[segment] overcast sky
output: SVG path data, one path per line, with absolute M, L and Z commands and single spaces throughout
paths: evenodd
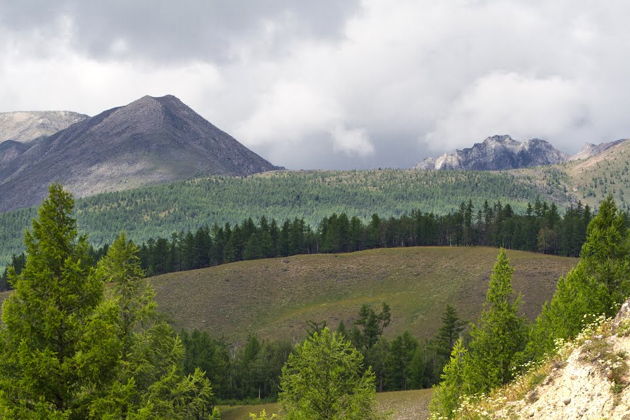
M 546 138 L 563 151 L 574 152 L 586 142 L 597 143 L 630 136 L 630 3 L 626 0 L 514 0 L 314 0 L 148 0 L 68 1 L 0 0 L 0 111 L 66 109 L 93 115 L 143 96 L 174 94 L 209 120 L 275 164 L 293 168 L 410 167 L 424 157 L 468 146 L 492 134 L 509 134 L 520 140 L 535 137 Z

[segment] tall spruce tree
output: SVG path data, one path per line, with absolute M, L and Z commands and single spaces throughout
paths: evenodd
M 170 418 L 174 419 L 207 418 L 212 412 L 214 397 L 210 383 L 203 371 L 196 369 L 186 377 L 183 370 L 184 348 L 181 340 L 170 326 L 160 319 L 157 315 L 153 289 L 144 281 L 144 273 L 140 266 L 139 249 L 121 233 L 112 244 L 97 266 L 94 275 L 98 280 L 112 285 L 112 301 L 117 309 L 118 335 L 121 351 L 118 362 L 113 370 L 114 380 L 106 395 L 96 401 L 91 408 L 92 417 L 107 417 L 115 413 L 114 418 Z
M 8 274 L 15 290 L 3 305 L 3 320 L 0 362 L 0 413 L 2 418 L 86 418 L 92 401 L 107 388 L 112 379 L 112 368 L 117 362 L 121 348 L 118 337 L 116 306 L 103 301 L 103 284 L 90 275 L 87 239 L 77 236 L 76 222 L 72 215 L 74 199 L 59 184 L 53 184 L 49 189 L 49 194 L 38 211 L 38 217 L 32 221 L 32 230 L 25 233 L 26 265 L 20 274 Z
M 26 233 L 26 264 L 19 276 L 13 269 L 9 276 L 16 290 L 3 305 L 3 325 L 0 330 L 0 418 L 80 419 L 93 418 L 209 418 L 214 397 L 208 380 L 199 369 L 187 376 L 182 375 L 183 346 L 180 339 L 168 325 L 154 317 L 154 322 L 146 326 L 141 323 L 145 313 L 154 311 L 153 295 L 141 286 L 142 273 L 137 248 L 122 235 L 112 245 L 95 270 L 90 268 L 89 248 L 86 239 L 77 235 L 76 222 L 72 216 L 73 198 L 55 183 L 39 210 L 31 231 Z M 106 299 L 103 294 L 103 282 L 112 282 L 112 299 Z
M 465 323 L 458 318 L 456 310 L 451 305 L 447 305 L 441 318 L 442 324 L 431 344 L 432 349 L 435 351 L 436 357 L 436 366 L 437 374 L 439 374 L 449 360 L 453 348 L 456 342 L 459 338 L 464 328 Z
M 486 392 L 497 386 L 507 383 L 513 376 L 513 367 L 516 354 L 523 350 L 527 340 L 527 330 L 525 320 L 518 312 L 520 304 L 520 298 L 515 298 L 511 282 L 513 270 L 509 263 L 505 250 L 501 249 L 492 272 L 484 306 L 479 321 L 472 326 L 468 357 L 465 362 L 463 387 L 465 392 L 473 394 Z

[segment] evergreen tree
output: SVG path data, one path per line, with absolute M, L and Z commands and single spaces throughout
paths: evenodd
M 117 362 L 121 348 L 117 340 L 116 307 L 102 302 L 103 284 L 90 274 L 87 239 L 77 236 L 76 222 L 72 215 L 74 200 L 58 183 L 49 187 L 49 195 L 38 210 L 38 217 L 32 221 L 32 230 L 25 233 L 26 263 L 21 274 L 9 273 L 10 282 L 14 285 L 15 291 L 4 304 L 0 351 L 0 414 L 5 418 L 86 418 L 92 401 L 107 387 L 112 378 L 112 367 Z
M 442 356 L 447 359 L 449 358 L 452 352 L 452 349 L 455 343 L 460 336 L 464 328 L 464 322 L 458 318 L 456 310 L 451 305 L 447 305 L 441 318 L 442 324 L 434 340 L 434 344 L 438 355 Z
M 497 386 L 507 383 L 513 376 L 513 370 L 515 355 L 523 349 L 526 343 L 527 335 L 525 320 L 518 313 L 520 298 L 514 298 L 511 281 L 513 269 L 510 265 L 505 250 L 501 250 L 492 272 L 484 306 L 478 323 L 473 326 L 471 332 L 471 341 L 469 345 L 469 354 L 465 363 L 465 380 L 463 386 L 465 391 L 472 394 L 486 392 Z
M 559 280 L 554 295 L 549 303 L 545 304 L 533 327 L 525 355 L 526 360 L 539 359 L 552 350 L 556 339 L 568 339 L 575 336 L 589 320 L 600 314 L 611 316 L 617 311 L 618 307 L 630 294 L 630 280 L 627 275 L 630 270 L 630 250 L 628 230 L 623 214 L 618 209 L 610 196 L 600 204 L 599 214 L 588 224 L 586 241 L 582 248 L 578 265 L 565 276 Z
M 440 418 L 452 418 L 461 401 L 461 397 L 464 395 L 462 385 L 465 379 L 464 369 L 467 355 L 467 351 L 463 344 L 463 340 L 460 337 L 456 342 L 453 348 L 450 359 L 443 372 L 440 383 L 435 389 L 429 406 L 432 416 Z
M 384 329 L 388 326 L 391 321 L 391 314 L 389 306 L 383 302 L 381 312 L 377 313 L 367 304 L 362 305 L 359 312 L 359 319 L 354 322 L 355 326 L 352 333 L 353 344 L 366 355 L 368 350 L 377 343 L 382 334 Z
M 315 333 L 298 346 L 290 356 L 282 371 L 280 400 L 286 412 L 288 419 L 363 420 L 375 418 L 374 409 L 375 400 L 374 375 L 370 369 L 366 371 L 362 367 L 363 357 L 347 340 L 326 328 L 319 333 Z

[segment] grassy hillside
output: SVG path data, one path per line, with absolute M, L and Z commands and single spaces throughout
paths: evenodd
M 427 338 L 433 335 L 440 324 L 440 316 L 447 302 L 454 305 L 465 320 L 474 320 L 479 313 L 485 294 L 489 274 L 497 256 L 497 249 L 481 247 L 417 247 L 411 248 L 380 249 L 344 254 L 322 254 L 240 262 L 205 269 L 161 275 L 150 279 L 156 289 L 159 307 L 177 328 L 198 328 L 231 340 L 242 340 L 252 332 L 264 337 L 301 339 L 307 320 L 325 320 L 335 328 L 339 321 L 351 322 L 363 303 L 379 305 L 384 301 L 392 307 L 392 325 L 385 331 L 389 336 L 408 330 L 417 336 Z M 524 312 L 531 317 L 538 313 L 542 302 L 551 296 L 556 280 L 576 263 L 576 259 L 516 251 L 509 251 L 509 256 L 516 269 L 514 277 L 515 289 L 523 294 Z
M 392 392 L 386 392 L 377 394 L 377 406 L 380 412 L 390 414 L 392 419 L 397 420 L 422 420 L 428 418 L 428 406 L 431 396 L 431 390 L 427 389 L 425 390 L 419 390 Z M 280 413 L 280 406 L 276 403 L 269 404 L 234 406 L 227 406 L 221 407 L 223 415 L 222 420 L 244 420 L 249 419 L 249 413 L 259 413 L 264 409 L 268 414 L 275 413 Z
M 77 200 L 77 214 L 80 230 L 90 234 L 90 239 L 96 246 L 111 241 L 119 231 L 125 230 L 131 239 L 140 242 L 156 236 L 167 236 L 176 231 L 195 229 L 204 224 L 238 223 L 246 218 L 273 217 L 281 221 L 287 218 L 302 217 L 310 224 L 315 225 L 324 217 L 337 211 L 369 219 L 373 212 L 385 217 L 397 216 L 415 209 L 444 214 L 458 207 L 461 202 L 471 199 L 478 207 L 485 201 L 510 203 L 518 210 L 522 210 L 528 201 L 534 201 L 537 197 L 556 202 L 561 208 L 572 200 L 557 184 L 538 179 L 536 174 L 513 174 L 506 172 L 489 172 L 390 170 L 368 171 L 299 172 L 272 172 L 244 178 L 230 177 L 212 177 L 100 195 Z M 13 254 L 22 250 L 22 235 L 35 213 L 34 209 L 25 209 L 0 215 L 0 266 Z

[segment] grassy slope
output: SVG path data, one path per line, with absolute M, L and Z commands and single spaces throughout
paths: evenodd
M 414 390 L 412 391 L 386 392 L 377 394 L 377 404 L 379 411 L 391 414 L 391 419 L 396 420 L 420 420 L 428 418 L 428 406 L 431 396 L 431 390 Z M 248 405 L 240 406 L 222 407 L 223 416 L 222 420 L 242 420 L 249 419 L 249 413 L 260 413 L 263 409 L 266 410 L 267 414 L 278 413 L 280 409 L 279 404 L 271 403 L 273 404 Z
M 301 339 L 307 320 L 325 320 L 335 328 L 340 320 L 350 323 L 363 303 L 379 305 L 385 300 L 392 308 L 392 323 L 385 333 L 392 335 L 408 330 L 419 337 L 431 337 L 440 325 L 440 316 L 447 302 L 454 305 L 465 320 L 473 320 L 479 313 L 487 285 L 487 280 L 497 254 L 497 249 L 482 247 L 417 247 L 413 248 L 379 249 L 346 254 L 320 254 L 241 262 L 204 269 L 163 275 L 150 279 L 156 289 L 159 306 L 177 328 L 200 328 L 233 341 L 243 340 L 250 332 L 265 337 Z M 515 289 L 523 294 L 524 312 L 531 317 L 537 314 L 543 301 L 550 297 L 558 277 L 575 265 L 576 259 L 509 250 L 509 256 L 516 269 L 514 277 Z

